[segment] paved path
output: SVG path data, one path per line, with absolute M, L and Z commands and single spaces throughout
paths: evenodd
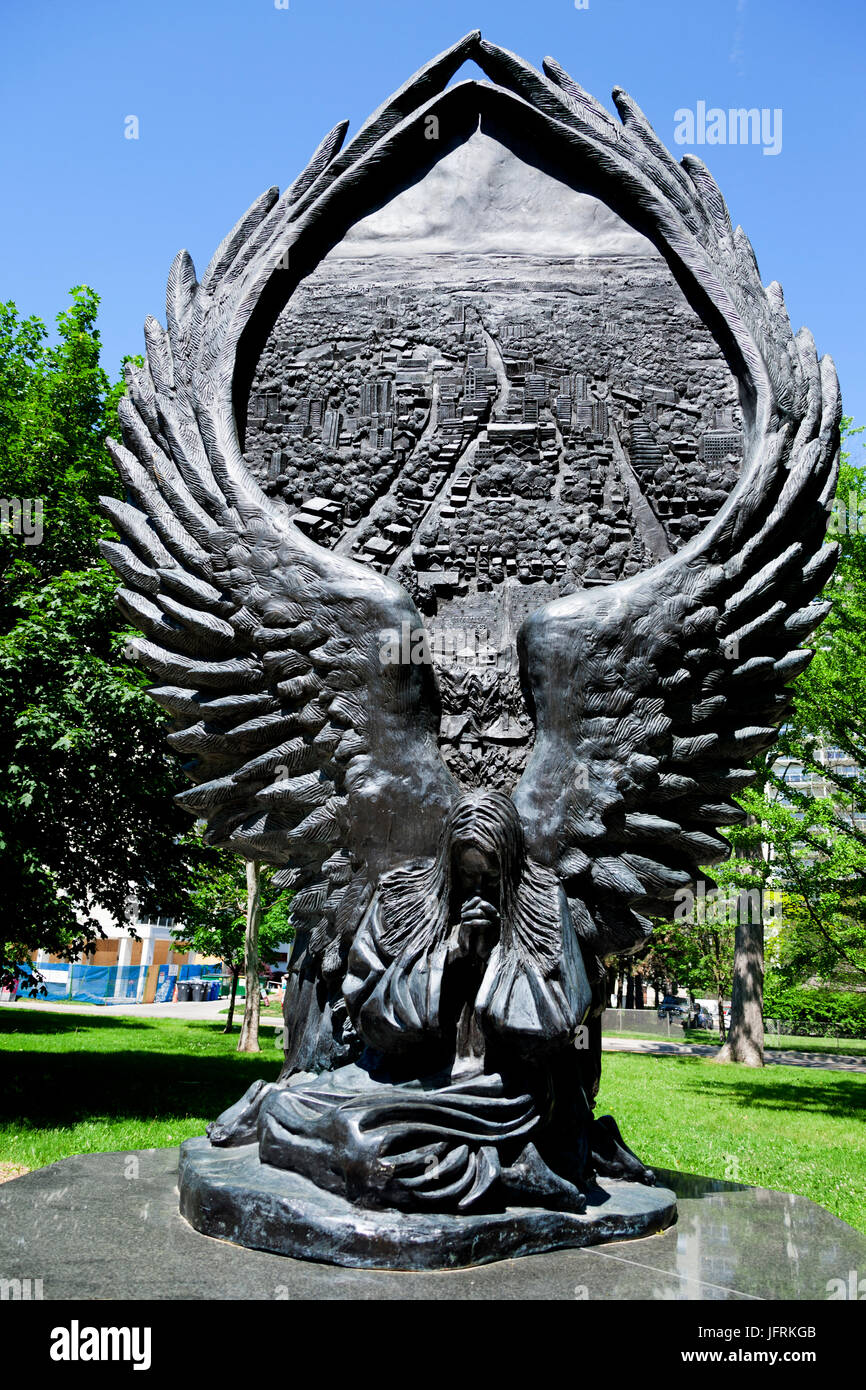
M 793 1050 L 771 1049 L 765 1050 L 765 1063 L 830 1070 L 866 1073 L 866 1057 L 850 1056 L 833 1053 L 815 1053 Z M 671 1056 L 694 1056 L 712 1059 L 720 1050 L 715 1046 L 663 1041 L 619 1038 L 605 1034 L 602 1044 L 603 1051 L 636 1053 Z

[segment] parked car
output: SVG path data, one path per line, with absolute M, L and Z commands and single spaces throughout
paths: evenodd
M 678 1020 L 686 1018 L 688 1014 L 688 1000 L 679 997 L 669 995 L 664 997 L 658 1009 L 658 1019 L 669 1017 L 673 1020 Z
M 703 1005 L 696 1005 L 688 1020 L 688 1026 L 693 1028 L 709 1030 L 715 1028 L 715 1021 L 711 1013 Z

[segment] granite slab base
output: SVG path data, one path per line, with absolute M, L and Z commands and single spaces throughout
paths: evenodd
M 560 1212 L 539 1207 L 515 1206 L 499 1211 L 460 1214 L 403 1212 L 393 1209 L 363 1210 L 339 1195 L 321 1190 L 306 1177 L 261 1164 L 256 1143 L 236 1148 L 216 1148 L 203 1138 L 194 1138 L 181 1145 L 178 1178 L 181 1214 L 199 1232 L 238 1244 L 291 1257 L 366 1269 L 431 1270 L 459 1268 L 548 1251 L 642 1237 L 663 1231 L 676 1220 L 676 1196 L 670 1189 L 619 1180 L 603 1182 L 590 1189 L 585 1213 Z
M 802 1196 L 681 1173 L 658 1171 L 658 1179 L 677 1194 L 678 1222 L 661 1234 L 633 1240 L 557 1250 L 465 1268 L 414 1272 L 353 1268 L 268 1253 L 200 1235 L 179 1213 L 177 1188 L 178 1148 L 78 1155 L 0 1184 L 0 1278 L 38 1281 L 43 1300 L 486 1301 L 658 1301 L 828 1300 L 853 1271 L 866 1271 L 866 1236 Z

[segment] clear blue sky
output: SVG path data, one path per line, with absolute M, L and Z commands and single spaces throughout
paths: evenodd
M 100 292 L 105 365 L 113 376 L 122 353 L 143 351 L 141 324 L 149 311 L 164 320 L 164 279 L 177 248 L 187 246 L 201 272 L 219 240 L 258 193 L 272 183 L 286 187 L 329 127 L 348 116 L 352 130 L 421 64 L 473 27 L 537 65 L 549 53 L 611 110 L 611 87 L 624 85 L 674 151 L 675 110 L 696 105 L 783 109 L 783 144 L 777 157 L 751 145 L 697 147 L 754 245 L 764 280 L 782 282 L 794 327 L 806 322 L 839 369 L 846 412 L 866 423 L 866 367 L 863 258 L 864 0 L 592 0 L 581 10 L 570 0 L 379 0 L 291 0 L 284 11 L 271 0 L 149 0 L 142 4 L 49 0 L 29 6 L 20 1 L 3 15 L 2 174 L 7 209 L 0 223 L 1 297 L 50 321 L 64 304 L 69 286 L 83 281 Z M 124 118 L 139 116 L 140 139 L 124 139 Z

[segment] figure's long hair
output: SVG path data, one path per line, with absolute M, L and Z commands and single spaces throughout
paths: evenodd
M 545 972 L 553 967 L 557 957 L 558 880 L 552 871 L 527 858 L 523 830 L 517 809 L 510 797 L 498 791 L 471 791 L 458 797 L 445 821 L 435 858 L 406 865 L 383 875 L 379 883 L 381 916 L 379 943 L 389 956 L 413 959 L 445 942 L 460 905 L 454 901 L 453 864 L 456 850 L 474 848 L 497 861 L 500 881 L 500 939 L 504 948 L 532 961 Z

